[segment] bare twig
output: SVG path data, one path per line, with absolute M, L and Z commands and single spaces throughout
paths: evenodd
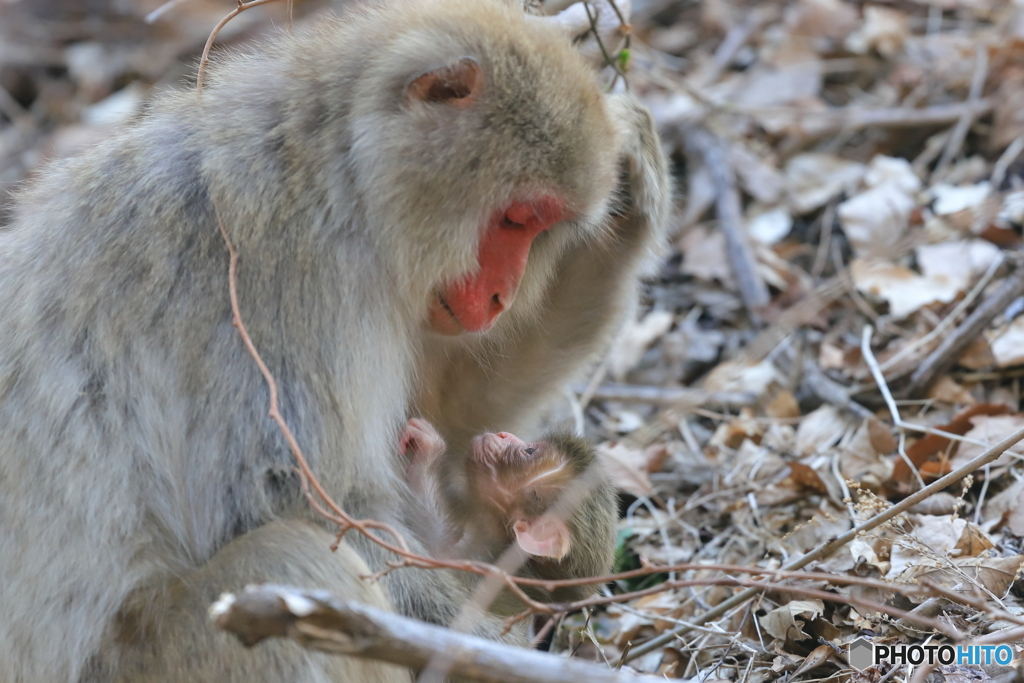
M 175 7 L 190 0 L 169 0 L 145 16 L 144 21 L 151 24 L 156 22 L 158 20 L 165 14 Z
M 244 2 L 241 0 L 237 0 L 237 7 L 229 13 L 215 26 L 207 40 L 203 50 L 197 74 L 197 84 L 196 86 L 197 94 L 201 94 L 206 71 L 209 61 L 209 55 L 213 44 L 217 36 L 224 26 L 232 19 L 241 13 L 254 7 L 278 1 L 279 0 L 251 0 Z
M 690 151 L 703 159 L 714 181 L 716 193 L 716 210 L 719 223 L 726 239 L 729 262 L 738 283 L 741 297 L 752 318 L 757 321 L 770 300 L 768 289 L 757 269 L 757 262 L 747 237 L 743 222 L 740 198 L 732 170 L 728 164 L 723 142 L 708 130 L 694 125 L 685 132 L 686 144 Z
M 453 631 L 367 606 L 341 600 L 323 591 L 309 591 L 281 586 L 266 585 L 247 588 L 243 594 L 223 596 L 209 611 L 221 628 L 235 634 L 248 646 L 270 637 L 288 637 L 311 649 L 393 663 L 419 670 L 437 653 L 452 654 L 451 673 L 456 679 L 495 683 L 578 683 L 584 681 L 597 683 L 654 682 L 663 679 L 617 671 L 594 663 L 511 646 Z
M 1024 150 L 1024 133 L 1016 137 L 1006 148 L 994 164 L 992 173 L 990 177 L 990 182 L 993 189 L 998 190 L 1003 183 L 1010 166 L 1016 161 Z
M 959 152 L 969 130 L 977 115 L 973 108 L 968 108 L 961 114 L 948 139 L 942 155 L 930 178 L 933 184 L 945 177 L 954 159 Z M 967 100 L 967 105 L 974 105 L 980 100 L 985 82 L 988 74 L 988 52 L 986 46 L 979 44 L 976 48 L 975 68 L 972 77 Z
M 729 64 L 736 54 L 750 39 L 772 16 L 772 11 L 755 5 L 742 22 L 731 27 L 716 49 L 711 61 L 706 68 L 698 72 L 689 83 L 694 89 L 700 89 L 712 84 L 716 81 Z
M 873 412 L 850 398 L 846 387 L 828 377 L 810 357 L 804 357 L 802 364 L 799 369 L 802 373 L 803 385 L 809 390 L 825 402 L 851 412 L 859 417 L 864 418 L 873 416 Z M 774 361 L 785 373 L 793 370 L 793 364 L 798 361 L 799 356 L 794 349 L 788 348 L 776 356 Z

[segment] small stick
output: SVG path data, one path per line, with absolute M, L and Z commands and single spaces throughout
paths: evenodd
M 942 155 L 930 178 L 932 185 L 945 177 L 954 159 L 962 147 L 967 134 L 977 115 L 972 109 L 966 109 L 957 121 L 948 139 Z M 981 44 L 977 44 L 975 66 L 967 100 L 967 105 L 977 103 L 980 99 L 988 73 L 988 58 L 987 47 Z
M 686 144 L 690 151 L 702 157 L 714 181 L 716 192 L 716 212 L 720 226 L 726 238 L 728 259 L 738 283 L 741 297 L 749 313 L 755 322 L 759 322 L 761 314 L 770 301 L 768 289 L 757 268 L 757 262 L 744 228 L 740 198 L 732 171 L 727 162 L 723 141 L 704 128 L 695 126 L 685 132 Z
M 227 23 L 236 16 L 244 11 L 254 7 L 278 1 L 279 0 L 249 0 L 247 3 L 242 0 L 237 0 L 237 7 L 228 14 L 216 25 L 208 38 L 203 50 L 197 74 L 197 83 L 196 88 L 197 94 L 201 94 L 207 66 L 209 62 L 209 55 L 213 44 L 218 34 Z

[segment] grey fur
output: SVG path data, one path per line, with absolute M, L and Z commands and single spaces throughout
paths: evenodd
M 215 206 L 240 253 L 238 288 L 246 326 L 282 388 L 281 408 L 324 486 L 351 512 L 407 527 L 409 496 L 393 455 L 414 380 L 438 357 L 421 351 L 427 298 L 436 286 L 474 268 L 478 230 L 485 214 L 516 190 L 555 185 L 579 220 L 552 231 L 531 261 L 517 307 L 539 311 L 545 336 L 564 332 L 542 321 L 565 305 L 592 304 L 601 319 L 543 347 L 575 346 L 589 353 L 602 345 L 632 290 L 634 218 L 612 221 L 619 247 L 603 250 L 593 244 L 612 193 L 619 130 L 625 130 L 627 159 L 632 159 L 631 121 L 605 105 L 590 73 L 565 42 L 541 22 L 495 3 L 410 0 L 364 9 L 294 37 L 282 36 L 258 52 L 232 57 L 215 69 L 201 99 L 189 92 L 163 97 L 145 120 L 99 148 L 47 170 L 17 201 L 14 223 L 0 237 L 0 615 L 0 682 L 13 683 L 101 680 L 407 680 L 407 674 L 322 658 L 277 645 L 246 652 L 218 637 L 196 610 L 213 594 L 259 578 L 328 588 L 443 624 L 464 597 L 462 583 L 441 572 L 397 572 L 378 590 L 352 588 L 363 567 L 345 547 L 335 559 L 322 557 L 330 534 L 315 527 L 292 470 L 292 456 L 266 413 L 268 391 L 232 326 L 227 293 L 227 252 L 218 232 Z M 482 114 L 453 119 L 437 108 L 408 109 L 400 100 L 409 78 L 467 55 L 475 56 L 489 79 Z M 507 362 L 530 362 L 545 350 L 510 333 L 530 330 L 529 322 L 506 315 L 503 328 L 468 346 L 492 344 Z M 608 292 L 580 295 L 564 279 L 598 254 L 620 272 Z M 375 569 L 387 558 L 374 546 L 354 538 L 351 546 Z M 532 388 L 517 382 L 517 396 L 542 397 L 554 380 L 545 379 Z M 473 420 L 495 422 L 501 412 L 473 413 Z M 473 356 L 494 367 L 488 350 L 475 349 Z M 501 629 L 496 619 L 480 630 L 495 637 Z M 655 223 L 639 241 L 648 244 L 661 225 Z

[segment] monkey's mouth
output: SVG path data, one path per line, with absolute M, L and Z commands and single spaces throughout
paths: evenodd
M 429 310 L 429 326 L 433 331 L 446 336 L 457 336 L 463 333 L 464 329 L 454 312 L 442 294 L 436 292 Z

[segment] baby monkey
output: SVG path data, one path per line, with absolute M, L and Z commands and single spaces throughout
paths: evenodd
M 409 485 L 430 511 L 429 519 L 421 520 L 420 529 L 429 550 L 437 558 L 496 561 L 513 542 L 529 557 L 520 575 L 548 579 L 570 579 L 608 574 L 613 564 L 616 535 L 617 503 L 614 488 L 597 460 L 594 449 L 583 439 L 566 434 L 550 434 L 541 441 L 528 443 L 507 432 L 485 433 L 474 437 L 468 453 L 449 453 L 440 434 L 428 421 L 416 417 L 407 422 L 400 441 L 400 449 L 409 459 L 407 473 Z M 597 586 L 563 588 L 541 598 L 557 601 L 577 600 L 596 592 Z

